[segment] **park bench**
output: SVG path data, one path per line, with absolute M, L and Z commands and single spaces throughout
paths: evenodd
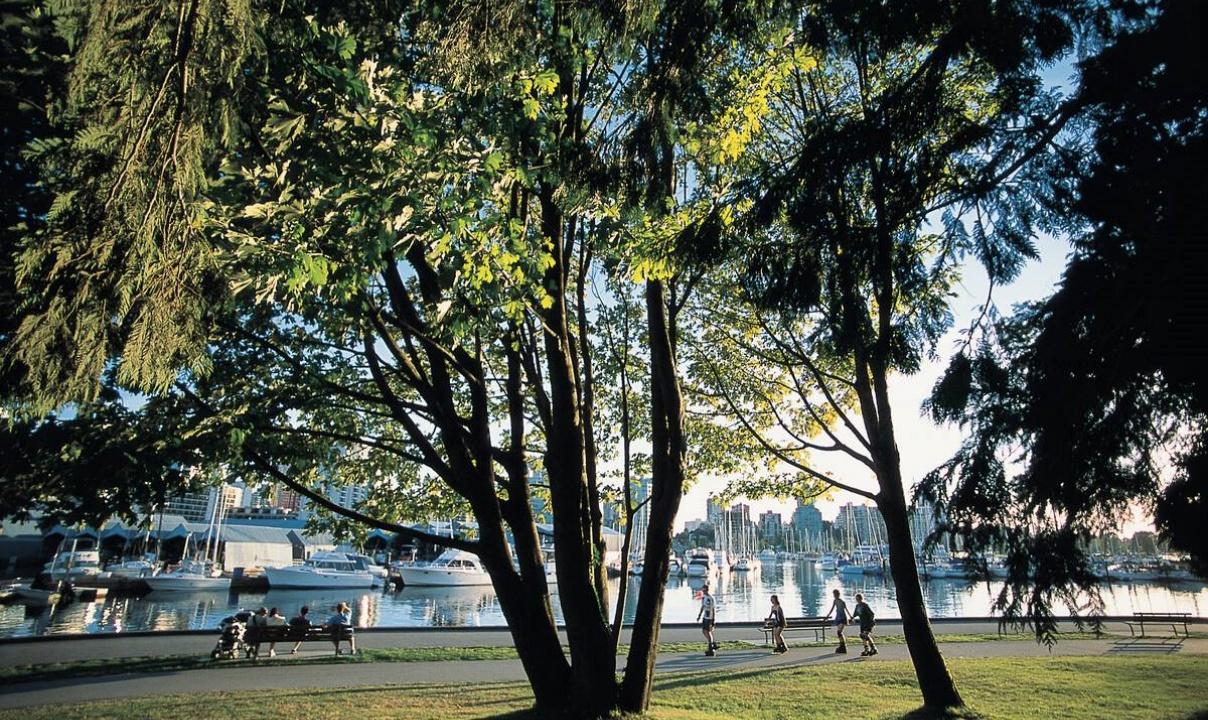
M 1188 624 L 1192 613 L 1186 612 L 1170 612 L 1164 613 L 1136 612 L 1132 619 L 1121 621 L 1130 628 L 1130 634 L 1136 637 L 1138 628 L 1140 633 L 1139 638 L 1146 638 L 1146 625 L 1153 626 L 1170 627 L 1175 637 L 1189 637 L 1189 629 Z M 1180 626 L 1182 630 L 1181 636 L 1179 630 Z
M 815 641 L 822 642 L 826 641 L 826 630 L 834 624 L 828 617 L 794 617 L 786 619 L 786 625 L 783 631 L 786 635 L 791 632 L 797 631 L 801 632 L 810 631 L 814 632 Z M 772 632 L 774 628 L 766 619 L 760 629 L 764 633 L 765 644 L 769 644 Z
M 276 643 L 293 645 L 298 642 L 307 642 L 320 641 L 331 643 L 338 641 L 349 643 L 351 650 L 355 653 L 354 631 L 351 627 L 342 625 L 284 625 L 280 626 L 249 626 L 246 631 L 244 640 L 249 648 L 248 657 L 258 658 L 261 644 L 277 642 Z

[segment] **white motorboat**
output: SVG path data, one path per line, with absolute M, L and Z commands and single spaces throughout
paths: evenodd
M 374 561 L 374 559 L 366 555 L 358 553 L 344 553 L 350 562 L 356 565 L 357 569 L 369 572 L 374 577 L 374 585 L 385 585 L 389 577 L 389 568 Z
M 735 561 L 731 568 L 732 571 L 739 572 L 752 572 L 760 570 L 761 566 L 760 561 L 756 558 L 748 556 L 742 556 Z
M 441 553 L 431 564 L 399 567 L 404 586 L 459 586 L 492 585 L 490 577 L 483 567 L 478 557 L 474 554 L 451 548 Z
M 714 565 L 712 552 L 708 549 L 702 548 L 694 548 L 688 552 L 687 577 L 709 577 L 714 573 L 716 566 Z
M 128 560 L 107 566 L 106 571 L 110 573 L 115 577 L 127 579 L 137 579 L 156 574 L 159 569 L 156 557 L 152 552 L 141 558 Z
M 685 569 L 679 558 L 672 554 L 668 560 L 669 566 L 668 577 L 680 577 L 684 575 Z
M 97 550 L 75 550 L 58 552 L 52 561 L 44 565 L 43 570 L 52 580 L 74 582 L 96 578 L 104 575 L 100 565 L 100 556 Z
M 207 562 L 189 561 L 175 569 L 142 579 L 153 591 L 228 591 L 230 587 L 230 578 L 224 577 L 219 569 Z
M 286 566 L 265 568 L 264 573 L 270 587 L 275 589 L 298 588 L 370 588 L 377 584 L 379 576 L 369 570 L 363 561 L 357 562 L 350 558 L 348 554 L 340 552 L 317 552 L 302 564 Z M 366 556 L 358 556 L 367 560 Z
M 821 571 L 835 571 L 838 567 L 835 555 L 830 553 L 825 553 L 818 559 L 817 563 Z

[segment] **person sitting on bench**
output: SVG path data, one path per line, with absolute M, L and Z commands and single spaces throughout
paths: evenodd
M 291 651 L 291 654 L 297 654 L 299 648 L 302 644 L 305 637 L 306 630 L 311 624 L 309 617 L 309 608 L 306 606 L 302 606 L 297 615 L 289 620 L 289 626 L 292 628 L 297 628 L 298 636 L 298 640 Z
M 276 627 L 285 626 L 287 622 L 286 618 L 280 613 L 278 608 L 272 607 L 264 621 L 264 627 Z M 275 657 L 275 647 L 276 641 L 270 641 L 269 657 Z
M 355 638 L 352 634 L 352 619 L 349 604 L 341 602 L 333 608 L 335 612 L 324 624 L 332 630 L 332 639 L 336 654 L 341 654 L 340 647 L 341 630 L 346 628 L 348 632 L 348 640 L 350 648 L 350 654 L 356 654 Z

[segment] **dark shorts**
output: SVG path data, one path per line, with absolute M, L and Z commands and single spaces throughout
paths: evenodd
M 874 626 L 871 624 L 860 624 L 860 629 L 859 634 L 863 637 L 867 636 L 871 634 Z
M 715 624 L 715 620 L 711 618 L 706 618 L 701 621 L 701 627 L 703 631 L 713 631 Z
M 847 620 L 844 618 L 836 618 L 833 622 L 833 626 L 838 627 L 844 626 L 847 624 Z

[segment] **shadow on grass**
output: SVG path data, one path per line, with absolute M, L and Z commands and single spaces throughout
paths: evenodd
M 920 707 L 896 718 L 896 720 L 983 720 L 983 716 L 967 708 L 949 708 L 938 710 Z

